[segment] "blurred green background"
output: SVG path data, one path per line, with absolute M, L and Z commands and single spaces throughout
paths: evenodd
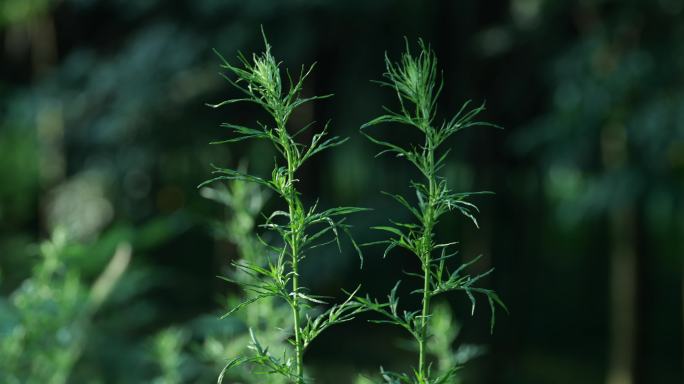
M 393 94 L 370 82 L 383 74 L 383 51 L 397 58 L 405 41 L 422 37 L 432 44 L 444 72 L 445 89 L 439 105 L 446 118 L 468 99 L 488 102 L 483 119 L 502 125 L 506 130 L 474 129 L 457 134 L 445 173 L 455 190 L 492 190 L 497 195 L 476 200 L 481 209 L 479 231 L 460 217 L 449 218 L 441 227 L 441 235 L 460 241 L 463 258 L 485 255 L 475 269 L 497 268 L 484 284 L 497 290 L 511 312 L 499 317 L 494 335 L 489 335 L 487 309 L 482 305 L 471 318 L 466 296 L 449 297 L 461 330 L 456 342 L 484 346 L 484 352 L 460 371 L 463 383 L 541 384 L 584 383 L 683 383 L 684 129 L 684 3 L 680 0 L 512 0 L 508 1 L 272 0 L 0 0 L 0 352 L 0 376 L 10 383 L 11 369 L 39 382 L 41 369 L 53 378 L 64 370 L 73 383 L 214 382 L 224 356 L 208 340 L 218 333 L 232 342 L 231 320 L 215 320 L 227 305 L 222 298 L 236 289 L 214 277 L 224 272 L 240 245 L 219 234 L 225 211 L 195 188 L 210 175 L 210 163 L 233 167 L 241 164 L 259 175 L 269 171 L 275 153 L 260 143 L 211 147 L 208 142 L 226 137 L 221 121 L 246 123 L 265 117 L 252 108 L 232 106 L 214 110 L 203 105 L 237 95 L 219 75 L 215 48 L 228 58 L 263 49 L 258 26 L 263 25 L 278 57 L 291 69 L 316 61 L 318 65 L 303 92 L 308 95 L 334 93 L 335 97 L 303 108 L 293 123 L 332 120 L 332 132 L 352 139 L 305 166 L 299 178 L 306 202 L 321 196 L 321 206 L 350 205 L 373 207 L 375 211 L 354 216 L 354 233 L 360 242 L 377 240 L 380 235 L 367 229 L 403 214 L 381 191 L 404 192 L 413 171 L 400 159 L 373 157 L 378 149 L 357 133 L 360 125 L 381 113 L 381 105 L 394 105 Z M 324 334 L 306 355 L 310 370 L 325 383 L 350 383 L 357 372 L 374 372 L 380 366 L 402 369 L 409 354 L 398 341 L 399 331 L 358 320 Z M 361 282 L 366 293 L 383 296 L 406 271 L 418 268 L 411 256 L 398 253 L 382 261 L 380 249 L 367 249 L 364 270 L 350 247 L 340 255 L 332 249 L 308 259 L 303 268 L 306 284 L 318 293 L 335 296 Z M 407 141 L 403 127 L 383 127 L 382 135 Z M 89 311 L 68 312 L 86 301 Z M 37 246 L 59 228 L 52 242 Z M 126 242 L 133 247 L 129 263 L 126 257 Z M 115 259 L 126 268 L 117 276 Z

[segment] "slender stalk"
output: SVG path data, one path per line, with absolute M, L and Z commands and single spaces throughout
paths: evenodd
M 298 262 L 298 250 L 296 240 L 295 241 L 296 236 L 293 235 L 293 241 L 291 245 L 292 249 L 292 292 L 294 292 L 292 309 L 293 317 L 293 324 L 295 339 L 296 370 L 297 380 L 297 384 L 304 383 L 303 370 L 303 350 L 301 332 L 299 321 L 301 316 L 300 311 L 299 298 L 297 294 L 299 289 Z M 290 209 L 292 213 L 292 206 Z
M 296 295 L 294 296 L 292 309 L 293 315 L 293 324 L 295 336 L 296 371 L 297 379 L 297 384 L 304 383 L 303 372 L 303 349 L 301 339 L 299 320 L 300 316 L 299 300 Z M 298 279 L 297 275 L 298 271 L 298 261 L 293 260 L 292 270 L 293 274 L 293 292 L 297 292 L 298 288 Z
M 299 283 L 299 236 L 301 230 L 297 212 L 297 207 L 301 205 L 294 186 L 296 165 L 289 142 L 286 138 L 281 136 L 281 140 L 283 141 L 288 164 L 287 179 L 289 190 L 288 206 L 291 232 L 290 240 L 292 284 L 292 294 L 293 332 L 295 336 L 295 355 L 297 384 L 301 384 L 304 382 L 303 361 L 303 347 L 300 324 L 301 312 L 300 314 Z M 278 123 L 280 131 L 284 133 L 286 128 L 282 121 Z
M 426 358 L 426 346 L 429 336 L 429 317 L 431 313 L 430 305 L 432 280 L 431 267 L 432 262 L 431 258 L 433 250 L 433 244 L 432 240 L 433 236 L 434 214 L 436 182 L 436 178 L 434 166 L 434 147 L 428 134 L 425 146 L 427 154 L 429 175 L 428 176 L 429 190 L 428 199 L 426 206 L 423 232 L 422 241 L 424 245 L 422 258 L 423 280 L 423 290 L 421 320 L 421 330 L 419 344 L 419 374 L 423 377 L 428 377 Z

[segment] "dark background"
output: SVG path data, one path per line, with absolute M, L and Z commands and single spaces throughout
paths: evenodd
M 579 1 L 517 0 L 506 1 L 158 0 L 1 0 L 0 9 L 0 259 L 2 295 L 9 295 L 29 274 L 37 258 L 32 246 L 57 226 L 67 227 L 92 255 L 109 255 L 119 240 L 132 241 L 135 254 L 131 272 L 141 274 L 128 301 L 112 305 L 95 321 L 95 331 L 135 340 L 219 310 L 218 297 L 235 288 L 213 277 L 224 269 L 236 251 L 213 237 L 209 222 L 222 217 L 214 203 L 202 198 L 195 187 L 210 176 L 210 163 L 233 168 L 247 159 L 251 172 L 267 176 L 275 155 L 265 144 L 210 146 L 207 142 L 227 137 L 221 122 L 248 123 L 265 117 L 250 107 L 234 105 L 214 110 L 203 105 L 237 95 L 219 75 L 215 48 L 232 61 L 238 49 L 248 54 L 263 49 L 259 28 L 262 24 L 283 66 L 295 69 L 303 64 L 318 63 L 303 92 L 307 95 L 334 93 L 335 97 L 309 106 L 293 117 L 294 123 L 332 119 L 332 132 L 352 139 L 307 165 L 300 174 L 303 197 L 310 204 L 320 195 L 321 206 L 355 205 L 375 208 L 352 219 L 359 242 L 377 240 L 380 235 L 366 228 L 406 215 L 379 191 L 406 192 L 409 179 L 419 177 L 402 159 L 372 157 L 379 150 L 358 133 L 359 126 L 381 113 L 381 105 L 395 106 L 392 93 L 370 82 L 384 72 L 383 52 L 398 58 L 406 36 L 412 44 L 419 36 L 432 44 L 446 83 L 438 108 L 447 118 L 467 99 L 488 103 L 482 118 L 506 129 L 479 128 L 460 132 L 449 143 L 453 150 L 444 173 L 455 190 L 491 190 L 497 195 L 478 198 L 480 230 L 459 216 L 444 220 L 438 234 L 459 241 L 464 260 L 484 254 L 475 271 L 497 268 L 482 284 L 494 288 L 510 308 L 510 315 L 500 314 L 494 334 L 489 335 L 489 312 L 483 301 L 472 318 L 466 296 L 449 297 L 462 331 L 458 341 L 485 345 L 489 350 L 460 373 L 466 383 L 682 383 L 682 261 L 684 233 L 684 3 L 676 0 Z M 349 372 L 372 371 L 407 354 L 394 343 L 399 331 L 358 320 L 322 335 L 305 357 L 314 371 L 331 382 L 350 382 Z M 340 256 L 331 248 L 306 260 L 304 282 L 318 293 L 337 296 L 361 281 L 364 291 L 380 297 L 417 264 L 409 255 L 397 253 L 382 261 L 381 249 L 367 248 L 364 270 L 349 247 Z M 119 377 L 125 361 L 136 354 L 112 352 L 95 359 L 88 350 L 76 367 L 85 373 L 92 366 L 105 377 Z M 409 139 L 404 127 L 386 126 L 377 131 L 398 142 Z M 103 264 L 104 256 L 95 256 L 82 266 L 86 277 Z M 607 379 L 617 372 L 630 379 Z

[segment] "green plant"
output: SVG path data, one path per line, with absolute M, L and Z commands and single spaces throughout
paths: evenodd
M 455 350 L 453 346 L 461 330 L 461 326 L 453 317 L 452 311 L 448 303 L 444 302 L 438 302 L 433 306 L 430 317 L 430 323 L 431 337 L 428 341 L 427 345 L 427 349 L 434 357 L 434 367 L 436 375 L 440 376 L 445 374 L 455 367 L 463 365 L 485 353 L 485 349 L 483 346 L 468 344 L 459 344 Z M 355 384 L 374 384 L 373 379 L 362 374 L 359 374 L 356 379 Z M 449 384 L 458 384 L 462 382 L 457 374 L 453 374 L 450 378 Z
M 0 298 L 0 383 L 32 383 L 62 384 L 68 382 L 85 347 L 91 330 L 92 318 L 112 292 L 128 266 L 131 256 L 131 247 L 126 243 L 121 243 L 106 267 L 90 287 L 79 271 L 69 267 L 65 262 L 66 249 L 69 245 L 65 231 L 55 230 L 50 241 L 43 242 L 40 246 L 41 261 L 35 266 L 32 274 L 11 294 L 7 303 Z
M 201 315 L 187 323 L 166 328 L 154 335 L 148 343 L 148 354 L 155 366 L 156 373 L 152 382 L 168 384 L 188 382 L 207 382 L 216 377 L 216 373 L 225 365 L 226 356 L 235 356 L 249 353 L 250 329 L 254 329 L 263 341 L 267 343 L 272 354 L 278 355 L 288 348 L 286 328 L 291 327 L 291 313 L 288 307 L 272 297 L 267 297 L 253 303 L 241 311 L 233 313 L 228 319 L 221 319 L 214 313 Z M 213 232 L 220 242 L 226 241 L 235 246 L 237 253 L 237 263 L 249 263 L 266 267 L 269 253 L 255 233 L 256 221 L 271 193 L 258 185 L 240 180 L 232 180 L 211 187 L 205 186 L 200 191 L 202 196 L 220 204 L 225 210 L 223 217 L 212 222 Z M 245 365 L 225 372 L 223 379 L 231 383 L 254 384 L 284 384 L 284 377 L 273 375 L 256 375 Z M 221 302 L 225 307 L 231 308 L 255 296 L 247 290 L 229 293 Z M 229 269 L 226 274 L 245 285 L 259 283 L 254 277 L 238 269 Z
M 250 364 L 260 366 L 264 373 L 282 376 L 292 383 L 303 384 L 305 380 L 303 357 L 305 350 L 320 333 L 332 325 L 348 321 L 363 309 L 353 298 L 354 292 L 343 302 L 317 314 L 311 310 L 314 305 L 326 304 L 321 297 L 312 294 L 301 284 L 300 265 L 309 250 L 334 242 L 340 247 L 340 231 L 349 235 L 349 226 L 343 221 L 346 215 L 364 210 L 356 207 L 339 207 L 318 211 L 317 203 L 306 208 L 297 189 L 297 170 L 308 160 L 323 150 L 337 146 L 347 141 L 338 137 L 328 137 L 328 123 L 320 132 L 313 134 L 310 144 L 302 144 L 296 140 L 298 134 L 310 128 L 312 123 L 288 132 L 288 121 L 293 112 L 303 104 L 331 96 L 301 97 L 303 83 L 315 66 L 302 67 L 297 81 L 287 72 L 287 85 L 283 82 L 279 66 L 264 35 L 265 51 L 260 54 L 254 54 L 250 60 L 239 53 L 240 67 L 232 65 L 217 53 L 223 62 L 222 68 L 237 79 L 224 75 L 230 84 L 243 93 L 245 97 L 227 100 L 212 106 L 217 107 L 238 102 L 255 103 L 271 117 L 271 125 L 257 122 L 257 129 L 231 123 L 223 123 L 224 127 L 231 129 L 237 136 L 217 143 L 230 143 L 250 139 L 268 140 L 279 153 L 283 166 L 276 162 L 270 180 L 234 170 L 215 167 L 214 173 L 219 175 L 201 185 L 220 180 L 239 180 L 255 183 L 273 191 L 285 204 L 287 210 L 276 210 L 267 216 L 261 228 L 272 232 L 282 241 L 262 244 L 277 256 L 266 261 L 266 266 L 245 260 L 232 265 L 251 278 L 252 282 L 246 282 L 227 277 L 222 279 L 241 285 L 251 296 L 228 312 L 226 317 L 254 302 L 267 298 L 281 298 L 292 312 L 291 343 L 293 350 L 277 357 L 260 343 L 255 332 L 251 331 L 251 355 L 236 357 L 228 362 L 219 377 L 219 383 L 228 370 L 239 365 Z M 361 252 L 352 239 L 359 256 Z
M 453 345 L 459 333 L 461 328 L 454 318 L 450 306 L 444 302 L 439 302 L 433 306 L 430 317 L 430 323 L 431 337 L 427 342 L 427 349 L 434 357 L 436 373 L 439 376 L 447 374 L 454 367 L 458 367 L 483 354 L 485 348 L 479 345 L 461 344 L 454 350 Z M 454 383 L 461 383 L 455 375 L 452 381 Z
M 203 340 L 199 355 L 208 371 L 219 364 L 219 369 L 225 365 L 225 356 L 234 356 L 249 353 L 250 329 L 254 329 L 259 335 L 261 341 L 267 344 L 271 353 L 277 355 L 281 354 L 288 348 L 287 333 L 282 330 L 292 327 L 290 309 L 274 297 L 266 297 L 249 305 L 242 311 L 233 313 L 228 321 L 222 321 L 214 325 L 215 317 L 201 322 L 198 331 Z M 238 263 L 256 265 L 267 267 L 272 255 L 255 234 L 256 221 L 271 193 L 258 185 L 240 180 L 231 180 L 226 186 L 204 187 L 201 191 L 202 196 L 220 203 L 226 208 L 226 218 L 215 224 L 217 236 L 228 241 L 236 246 L 239 257 Z M 234 380 L 244 383 L 258 383 L 281 384 L 285 380 L 280 376 L 271 375 L 267 377 L 252 374 L 246 365 L 226 372 L 225 379 Z M 256 293 L 246 290 L 237 294 L 232 294 L 227 297 L 227 306 L 230 308 L 254 297 Z M 231 278 L 247 285 L 258 283 L 254 276 L 234 269 L 229 272 Z
M 373 243 L 386 245 L 385 256 L 394 248 L 402 248 L 411 252 L 419 259 L 422 273 L 409 275 L 422 279 L 422 288 L 414 291 L 422 296 L 422 308 L 415 311 L 399 311 L 398 282 L 390 293 L 388 302 L 382 303 L 369 297 L 356 299 L 365 307 L 388 318 L 376 322 L 395 324 L 402 327 L 412 335 L 418 346 L 418 368 L 413 370 L 413 375 L 383 372 L 383 378 L 390 383 L 408 383 L 433 384 L 450 382 L 457 367 L 452 367 L 439 374 L 431 375 L 431 364 L 428 358 L 431 335 L 430 319 L 433 315 L 431 300 L 437 295 L 452 291 L 464 291 L 471 302 L 474 313 L 476 302 L 474 293 L 486 295 L 492 312 L 491 321 L 492 330 L 494 325 L 496 304 L 506 308 L 495 292 L 474 285 L 492 270 L 472 277 L 464 271 L 480 257 L 463 264 L 451 273 L 447 267 L 447 261 L 457 253 L 448 251 L 456 242 L 438 243 L 435 239 L 435 227 L 442 215 L 455 209 L 477 224 L 475 217 L 478 208 L 467 198 L 485 192 L 469 192 L 457 193 L 449 189 L 446 178 L 438 176 L 450 150 L 440 151 L 440 147 L 456 132 L 471 126 L 495 126 L 474 119 L 484 108 L 484 104 L 470 110 L 468 102 L 448 121 L 435 126 L 437 100 L 444 83 L 437 78 L 437 61 L 434 53 L 423 41 L 419 41 L 420 52 L 417 57 L 411 53 L 408 44 L 400 62 L 394 63 L 385 55 L 386 71 L 385 80 L 378 83 L 394 89 L 399 101 L 399 112 L 385 108 L 386 114 L 372 120 L 362 126 L 361 132 L 374 143 L 384 147 L 382 153 L 391 153 L 406 159 L 418 169 L 424 181 L 412 181 L 411 186 L 416 192 L 417 206 L 410 205 L 409 199 L 397 194 L 389 194 L 415 217 L 418 223 L 405 223 L 393 222 L 391 226 L 373 227 L 392 234 L 391 239 Z M 396 123 L 416 128 L 424 137 L 424 143 L 407 149 L 367 134 L 364 129 L 383 123 Z
M 163 330 L 157 333 L 152 340 L 152 354 L 159 367 L 160 373 L 152 382 L 154 384 L 179 384 L 183 382 L 182 368 L 186 360 L 183 354 L 183 346 L 185 343 L 186 336 L 183 329 L 171 327 Z

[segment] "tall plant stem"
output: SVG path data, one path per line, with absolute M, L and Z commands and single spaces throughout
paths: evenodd
M 303 350 L 302 346 L 299 321 L 300 315 L 299 299 L 297 294 L 298 288 L 298 259 L 296 243 L 292 243 L 292 265 L 293 281 L 292 285 L 293 289 L 293 304 L 292 308 L 293 316 L 293 325 L 295 336 L 296 371 L 297 373 L 297 384 L 304 384 L 303 371 Z M 291 212 L 294 209 L 290 208 Z
M 431 272 L 430 268 L 432 260 L 431 259 L 433 247 L 432 240 L 432 234 L 434 223 L 434 213 L 436 181 L 434 162 L 434 146 L 426 128 L 426 138 L 425 151 L 427 152 L 428 170 L 429 193 L 424 214 L 424 223 L 422 243 L 423 247 L 421 261 L 423 272 L 423 291 L 421 321 L 421 329 L 419 343 L 419 371 L 420 377 L 425 378 L 428 376 L 426 358 L 426 346 L 429 335 L 429 319 L 431 312 L 430 307 L 431 291 Z
M 298 235 L 293 232 L 291 241 L 292 263 L 292 279 L 293 303 L 292 307 L 293 317 L 293 325 L 295 337 L 296 370 L 297 376 L 297 384 L 304 384 L 303 371 L 303 350 L 301 332 L 299 323 L 300 317 L 300 306 L 298 294 L 299 286 L 298 257 L 299 259 L 298 242 Z M 296 208 L 292 205 L 290 205 L 289 211 L 291 216 L 294 212 Z M 297 224 L 291 221 L 292 226 Z
M 430 281 L 430 273 L 429 266 L 423 266 L 424 272 L 424 283 L 422 305 L 421 326 L 421 330 L 419 342 L 419 373 L 421 377 L 427 377 L 426 366 L 426 346 L 428 334 L 428 319 L 430 311 L 430 297 L 429 293 Z M 429 259 L 430 255 L 426 253 L 424 256 Z M 426 264 L 425 260 L 422 264 Z
M 300 310 L 300 302 L 298 293 L 299 287 L 299 270 L 298 266 L 299 258 L 299 238 L 301 231 L 301 224 L 297 209 L 299 204 L 299 198 L 295 187 L 294 187 L 296 164 L 289 141 L 285 135 L 285 123 L 281 121 L 278 124 L 286 156 L 288 169 L 287 177 L 287 181 L 289 185 L 289 195 L 287 199 L 289 211 L 291 236 L 290 241 L 292 277 L 292 302 L 293 324 L 295 340 L 295 347 L 297 384 L 304 384 L 303 359 L 303 350 L 301 330 L 299 322 L 301 317 Z

